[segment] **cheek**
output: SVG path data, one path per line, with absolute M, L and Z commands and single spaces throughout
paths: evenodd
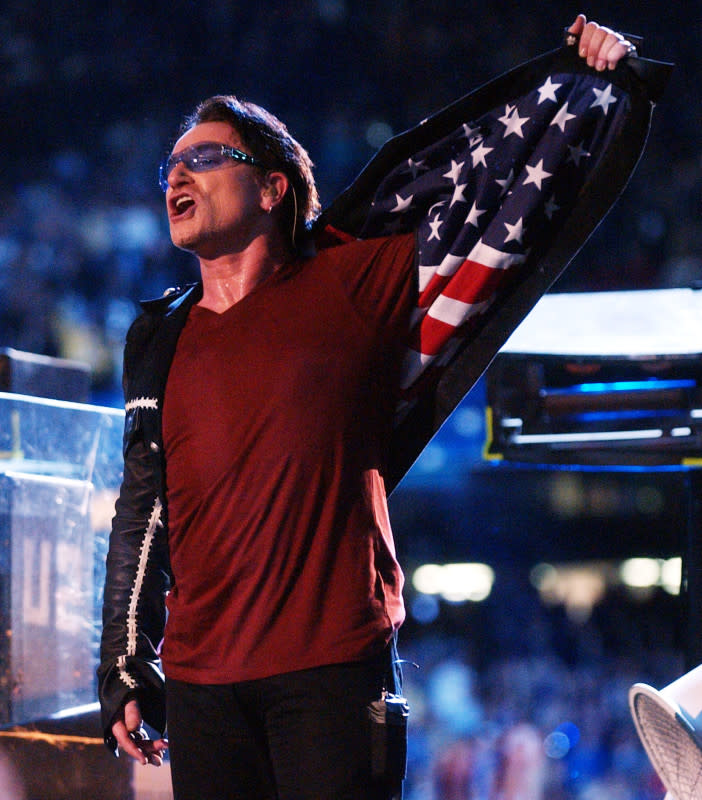
M 221 191 L 217 188 L 210 190 L 205 189 L 198 200 L 198 205 L 199 215 L 201 222 L 209 227 L 225 224 L 227 220 L 232 218 L 235 205 L 232 201 L 231 195 Z
M 261 209 L 260 194 L 256 189 L 249 186 L 238 186 L 231 191 L 218 192 L 212 199 L 213 212 L 221 219 L 239 220 L 244 219 L 251 219 Z
M 206 206 L 210 214 L 216 218 L 220 218 L 229 211 L 232 204 L 231 202 L 224 194 L 214 193 L 207 196 L 206 202 Z

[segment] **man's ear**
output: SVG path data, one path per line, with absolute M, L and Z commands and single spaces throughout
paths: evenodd
M 267 174 L 264 181 L 262 196 L 262 204 L 265 210 L 270 213 L 275 207 L 281 203 L 289 187 L 289 181 L 285 173 L 277 171 L 272 171 Z

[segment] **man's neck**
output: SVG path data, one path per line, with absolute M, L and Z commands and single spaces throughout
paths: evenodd
M 222 313 L 237 303 L 280 268 L 289 258 L 289 254 L 284 250 L 275 251 L 268 247 L 261 248 L 253 247 L 242 252 L 225 254 L 214 259 L 199 258 L 203 289 L 203 295 L 198 305 L 218 313 Z

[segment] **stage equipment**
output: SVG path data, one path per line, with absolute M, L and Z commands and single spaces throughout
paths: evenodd
M 683 556 L 687 627 L 686 662 L 688 669 L 702 662 L 702 476 L 702 335 L 702 289 L 674 289 L 545 295 L 502 348 L 487 373 L 488 430 L 486 456 L 493 459 L 584 468 L 597 464 L 605 469 L 631 468 L 642 471 L 668 466 L 685 470 L 686 525 L 680 533 L 680 550 Z
M 19 351 L 11 348 L 0 348 L 0 391 L 26 395 L 78 402 L 87 402 L 89 398 L 91 375 L 90 366 L 85 363 L 69 359 L 57 358 Z
M 487 373 L 487 399 L 489 411 L 487 457 L 522 462 L 591 465 L 633 465 L 696 464 L 702 457 L 702 291 L 688 289 L 546 295 L 505 344 Z
M 113 759 L 105 749 L 99 710 L 95 701 L 101 600 L 108 535 L 122 472 L 121 445 L 125 414 L 120 410 L 0 391 L 0 796 L 3 774 L 9 774 L 20 783 L 26 797 L 61 800 L 92 796 L 98 786 L 102 800 L 159 800 L 170 795 L 169 768 L 147 770 L 129 759 Z M 65 374 L 53 362 L 44 376 Z M 31 364 L 31 359 L 13 359 L 10 366 Z M 15 383 L 16 388 L 26 392 L 28 384 Z
M 99 622 L 98 608 L 107 535 L 121 474 L 121 442 L 123 411 L 0 392 L 0 725 L 26 723 L 94 700 Z
M 660 691 L 639 682 L 629 689 L 629 705 L 638 734 L 649 758 L 668 791 L 667 800 L 695 800 L 702 795 L 702 666 L 698 666 Z

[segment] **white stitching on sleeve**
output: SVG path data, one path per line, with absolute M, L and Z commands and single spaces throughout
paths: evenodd
M 140 408 L 156 410 L 158 409 L 158 398 L 152 398 L 140 397 L 129 401 L 125 405 L 125 411 L 131 411 Z
M 126 655 L 118 656 L 117 662 L 117 666 L 120 679 L 126 684 L 128 688 L 133 689 L 138 688 L 138 683 L 129 673 L 126 667 Z
M 137 610 L 145 576 L 149 555 L 155 534 L 156 528 L 162 526 L 161 517 L 162 507 L 161 500 L 156 498 L 142 542 L 136 574 L 127 613 L 127 643 L 126 654 L 118 657 L 117 664 L 120 679 L 131 689 L 138 688 L 138 682 L 128 673 L 126 661 L 127 657 L 136 655 L 137 645 Z
M 149 554 L 154 537 L 156 528 L 159 526 L 162 508 L 161 500 L 157 498 L 154 505 L 142 543 L 137 570 L 130 600 L 127 617 L 127 656 L 136 654 L 137 638 L 137 608 L 147 567 Z

